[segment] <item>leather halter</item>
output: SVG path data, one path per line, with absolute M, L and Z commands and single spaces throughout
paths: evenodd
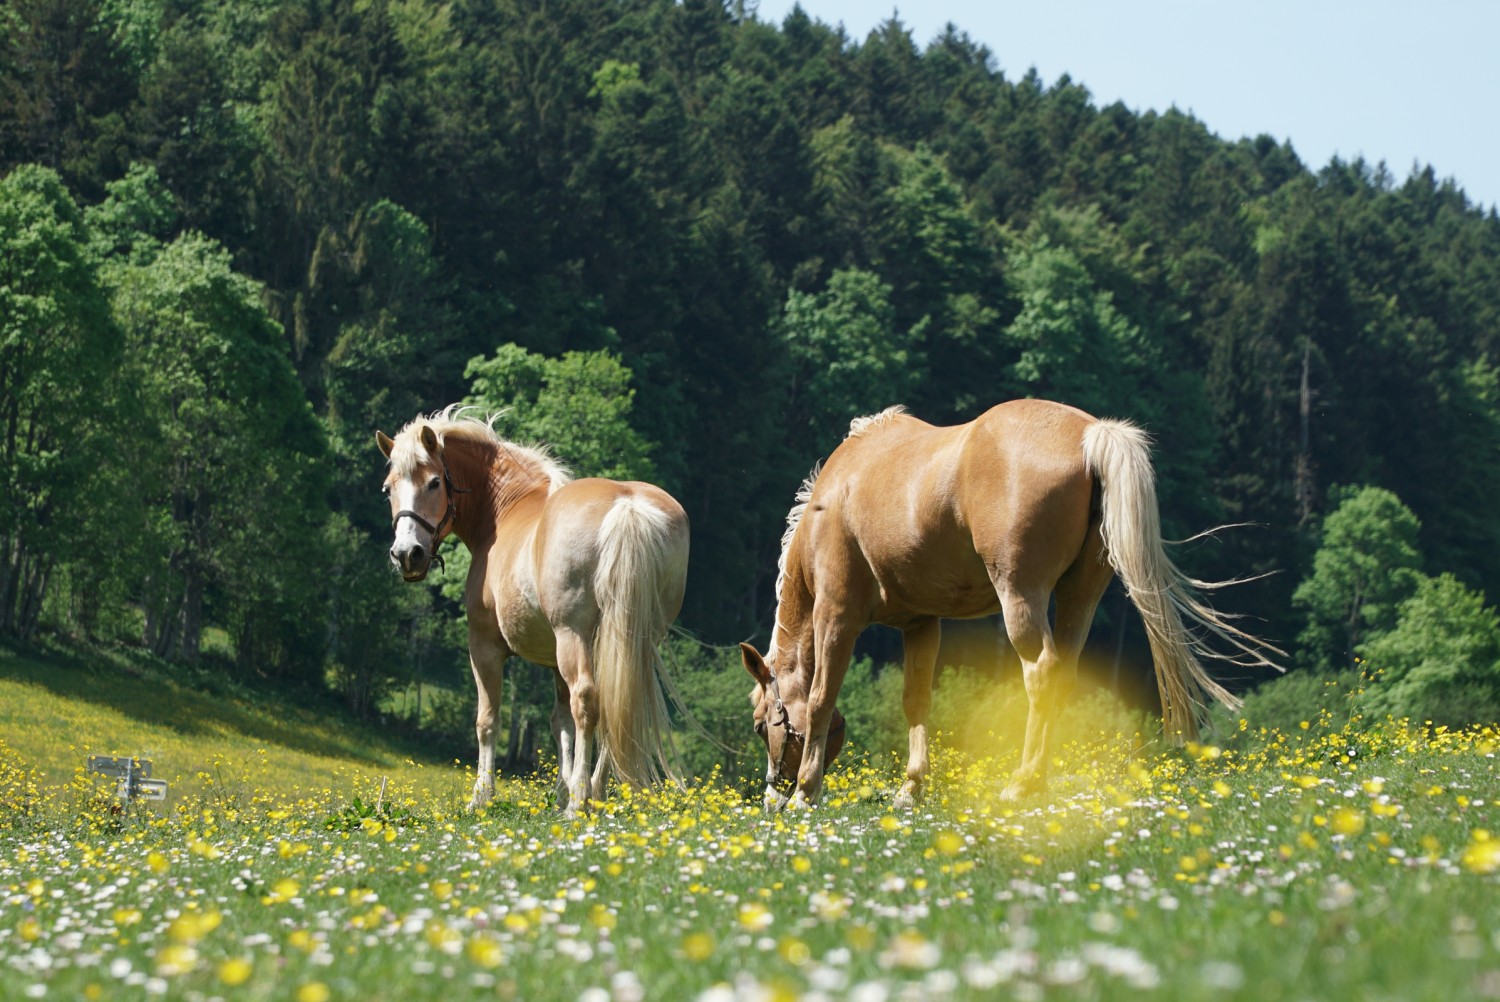
M 803 753 L 806 754 L 806 736 L 791 724 L 789 715 L 779 690 L 779 684 L 774 668 L 770 673 L 769 693 L 774 700 L 773 717 L 768 714 L 768 724 L 783 728 L 786 733 L 786 737 L 783 742 L 782 753 L 777 759 L 773 767 L 774 775 L 769 778 L 769 785 L 778 789 L 787 783 L 788 779 L 782 776 L 782 759 L 785 755 L 787 743 L 792 737 L 803 742 Z M 842 733 L 847 725 L 845 719 L 834 710 L 837 720 L 836 726 L 831 726 L 825 738 L 825 742 L 836 734 Z M 794 774 L 789 780 L 790 784 L 795 785 L 798 778 Z
M 411 518 L 431 534 L 433 541 L 433 549 L 432 562 L 445 570 L 445 563 L 436 549 L 444 537 L 444 529 L 454 521 L 457 512 L 455 495 L 469 493 L 473 489 L 457 487 L 454 483 L 445 456 L 441 456 L 442 468 L 442 479 L 447 497 L 447 510 L 436 526 L 416 511 L 404 509 L 397 512 L 391 520 L 393 534 L 402 518 Z

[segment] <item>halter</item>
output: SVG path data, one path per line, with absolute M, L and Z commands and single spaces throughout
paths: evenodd
M 797 778 L 793 775 L 788 779 L 781 774 L 783 763 L 786 758 L 786 745 L 795 738 L 802 742 L 802 754 L 807 754 L 807 735 L 792 726 L 792 714 L 786 711 L 786 703 L 781 702 L 781 686 L 775 677 L 775 669 L 771 669 L 771 699 L 775 699 L 774 717 L 768 714 L 766 719 L 771 726 L 786 730 L 786 738 L 781 739 L 781 753 L 775 761 L 775 776 L 771 781 L 771 786 L 780 791 L 780 787 L 789 784 L 795 786 Z M 838 727 L 830 727 L 823 741 L 843 731 L 845 722 L 843 717 L 838 717 Z
M 447 497 L 447 510 L 436 526 L 414 510 L 400 510 L 392 517 L 392 530 L 393 534 L 401 518 L 410 518 L 429 532 L 433 539 L 433 549 L 432 562 L 445 571 L 445 563 L 442 557 L 437 551 L 438 544 L 442 542 L 444 529 L 451 524 L 456 516 L 456 506 L 455 495 L 469 493 L 472 489 L 457 487 L 454 483 L 446 460 L 446 456 L 442 454 L 442 479 Z
M 781 775 L 786 757 L 786 746 L 795 738 L 802 742 L 802 754 L 807 754 L 807 740 L 801 731 L 792 726 L 792 714 L 786 711 L 786 703 L 781 702 L 781 688 L 775 679 L 775 669 L 771 669 L 771 699 L 775 699 L 774 715 L 766 715 L 766 724 L 786 730 L 786 735 L 781 740 L 781 754 L 775 760 L 775 776 L 768 778 L 772 788 L 781 794 L 781 788 L 787 784 L 787 778 Z M 796 783 L 796 778 L 794 774 L 789 780 L 793 787 Z

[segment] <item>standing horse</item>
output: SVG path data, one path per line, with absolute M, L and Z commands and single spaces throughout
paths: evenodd
M 688 557 L 688 521 L 682 508 L 668 493 L 650 484 L 594 478 L 575 480 L 543 451 L 500 440 L 488 423 L 466 417 L 454 407 L 412 421 L 393 439 L 377 431 L 377 443 L 391 467 L 383 485 L 391 505 L 394 538 L 389 557 L 408 582 L 424 579 L 440 542 L 453 531 L 473 556 L 465 588 L 470 660 L 478 691 L 478 772 L 470 807 L 479 809 L 493 796 L 495 747 L 504 660 L 512 654 L 555 669 L 556 701 L 551 720 L 559 756 L 558 797 L 570 817 L 603 794 L 606 762 L 621 780 L 639 788 L 672 776 L 666 757 L 668 719 L 658 680 L 662 668 L 657 646 L 682 606 Z M 596 730 L 600 738 L 598 766 L 589 772 Z
M 1001 797 L 1011 800 L 1045 789 L 1050 735 L 1076 679 L 1077 661 L 1098 602 L 1117 573 L 1145 622 L 1163 702 L 1166 732 L 1180 740 L 1196 734 L 1196 706 L 1207 694 L 1235 707 L 1239 702 L 1209 676 L 1198 659 L 1211 653 L 1184 626 L 1184 619 L 1237 648 L 1236 663 L 1268 664 L 1257 639 L 1236 628 L 1195 594 L 1214 585 L 1189 579 L 1172 564 L 1163 545 L 1147 436 L 1129 422 L 1097 419 L 1065 404 L 1019 399 L 997 406 L 964 426 L 932 427 L 896 407 L 853 422 L 844 442 L 802 486 L 782 540 L 775 626 L 767 656 L 743 643 L 743 662 L 754 679 L 754 725 L 768 749 L 766 804 L 770 811 L 785 805 L 795 783 L 795 806 L 815 803 L 828 765 L 844 742 L 844 722 L 835 705 L 857 635 L 871 622 L 903 631 L 905 670 L 903 704 L 909 727 L 908 775 L 896 799 L 898 808 L 913 805 L 929 770 L 926 725 L 942 618 L 971 618 L 1001 612 L 1009 639 L 1021 658 L 1029 706 L 1021 763 Z M 1048 624 L 1049 597 L 1055 599 L 1055 622 Z

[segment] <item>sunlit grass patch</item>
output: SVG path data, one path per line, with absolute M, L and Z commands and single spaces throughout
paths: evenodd
M 568 821 L 555 810 L 551 778 L 501 782 L 494 802 L 478 813 L 463 807 L 474 776 L 466 766 L 406 761 L 372 743 L 360 759 L 325 759 L 251 740 L 194 750 L 163 734 L 158 764 L 192 753 L 205 776 L 168 775 L 177 785 L 165 809 L 121 805 L 75 765 L 58 781 L 9 743 L 0 752 L 0 997 L 551 998 L 1162 998 L 1243 999 L 1484 997 L 1500 966 L 1500 825 L 1494 728 L 1456 732 L 1395 722 L 1314 719 L 1308 727 L 1165 748 L 1145 729 L 1122 730 L 1094 711 L 1080 713 L 1055 750 L 1049 793 L 1015 804 L 997 798 L 1016 762 L 1015 742 L 1000 733 L 938 738 L 929 793 L 912 812 L 892 808 L 903 763 L 850 751 L 829 776 L 821 808 L 765 817 L 758 801 L 711 778 L 679 790 L 617 790 L 588 816 Z M 86 724 L 100 707 L 68 710 Z

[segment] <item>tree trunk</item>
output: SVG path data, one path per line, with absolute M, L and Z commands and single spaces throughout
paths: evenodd
M 203 592 L 204 588 L 202 573 L 196 568 L 189 568 L 185 576 L 185 585 L 183 603 L 181 650 L 183 661 L 194 666 L 198 663 L 201 649 Z
M 503 764 L 505 773 L 515 775 L 519 763 L 521 730 L 524 717 L 522 710 L 521 676 L 519 671 L 512 671 L 510 675 L 512 682 L 511 688 L 512 694 L 506 755 Z
M 1299 394 L 1299 437 L 1295 476 L 1295 490 L 1299 516 L 1299 525 L 1305 525 L 1311 520 L 1315 504 L 1314 471 L 1310 447 L 1310 426 L 1312 393 L 1310 385 L 1310 367 L 1311 341 L 1304 341 Z
M 34 564 L 27 580 L 18 624 L 21 639 L 29 640 L 34 636 L 39 625 L 47 588 L 50 578 L 53 563 L 51 559 L 39 559 Z
M 17 554 L 19 543 L 14 537 L 6 536 L 0 549 L 0 633 L 14 634 L 13 598 L 19 569 L 19 560 Z

